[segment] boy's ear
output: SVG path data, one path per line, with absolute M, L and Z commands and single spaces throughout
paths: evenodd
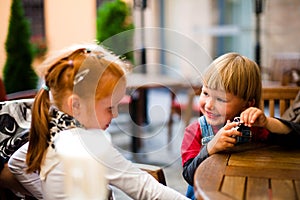
M 255 99 L 250 100 L 252 101 L 249 100 L 247 104 L 248 104 L 248 107 L 253 107 L 255 104 Z
M 248 107 L 253 107 L 255 104 L 255 99 L 251 99 L 253 100 L 249 100 L 247 103 L 246 101 L 243 107 L 244 107 L 244 109 L 250 108 Z

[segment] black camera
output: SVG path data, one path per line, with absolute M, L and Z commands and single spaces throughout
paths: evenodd
M 237 139 L 237 143 L 243 143 L 250 142 L 252 138 L 252 133 L 250 127 L 246 126 L 242 123 L 241 124 L 240 119 L 239 117 L 235 117 L 233 121 L 236 122 L 238 122 L 238 124 L 236 128 L 236 130 L 242 133 L 242 135 L 241 136 L 237 136 L 236 141 Z

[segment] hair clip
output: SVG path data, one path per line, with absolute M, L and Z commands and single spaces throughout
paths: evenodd
M 75 85 L 84 79 L 87 74 L 88 74 L 90 70 L 88 69 L 86 69 L 82 71 L 77 74 L 76 75 L 74 79 L 74 83 L 73 81 L 74 85 Z
M 88 48 L 84 49 L 86 50 L 86 53 L 91 53 L 91 50 Z
M 68 60 L 68 64 L 72 67 L 73 67 L 73 60 Z
M 104 58 L 106 56 L 103 54 L 98 54 L 95 56 L 99 59 Z
M 49 92 L 50 90 L 50 88 L 45 84 L 43 84 L 42 87 L 43 89 Z

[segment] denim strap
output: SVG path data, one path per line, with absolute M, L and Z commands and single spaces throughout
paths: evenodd
M 204 145 L 208 143 L 214 136 L 214 133 L 212 128 L 211 125 L 208 124 L 205 117 L 204 116 L 200 116 L 202 117 L 199 117 L 199 122 L 202 134 L 202 140 L 201 138 L 202 145 Z

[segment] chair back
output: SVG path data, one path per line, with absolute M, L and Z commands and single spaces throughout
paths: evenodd
M 139 163 L 134 163 L 134 166 L 141 169 L 141 170 L 145 171 L 151 175 L 160 183 L 166 186 L 167 185 L 166 183 L 166 179 L 162 168 L 158 166 L 154 165 L 145 164 Z
M 261 109 L 269 112 L 269 116 L 272 117 L 282 117 L 283 114 L 293 102 L 297 95 L 300 89 L 300 87 L 287 87 L 280 86 L 276 87 L 267 87 L 262 89 L 262 96 L 260 104 Z
M 28 136 L 31 120 L 31 109 L 34 99 L 23 99 L 21 100 L 16 100 L 6 101 L 0 102 L 0 125 L 1 123 L 0 130 L 0 157 L 5 160 L 8 160 L 13 153 L 21 146 L 28 141 Z
M 6 94 L 7 100 L 11 100 L 26 99 L 30 99 L 35 97 L 38 91 L 37 89 L 33 89 L 31 90 L 26 90 L 13 93 L 7 94 L 7 96 Z
M 193 87 L 188 89 L 187 94 L 187 102 L 183 103 L 181 103 L 175 99 L 176 96 L 174 92 L 171 92 L 171 105 L 169 118 L 168 125 L 168 142 L 170 142 L 172 137 L 173 116 L 174 115 L 176 115 L 181 116 L 183 113 L 183 120 L 186 128 L 186 126 L 188 126 L 192 117 L 198 117 L 202 115 L 200 110 L 199 103 L 195 103 L 195 98 L 200 96 L 203 87 L 196 85 Z
M 193 116 L 197 116 L 198 117 L 202 115 L 200 109 L 199 102 L 194 103 L 196 102 L 193 100 L 197 97 L 199 97 L 202 91 L 202 87 L 203 86 L 199 87 L 200 86 L 192 88 L 188 91 L 188 100 L 186 109 L 184 118 L 185 126 L 186 128 L 189 125 L 190 121 Z

